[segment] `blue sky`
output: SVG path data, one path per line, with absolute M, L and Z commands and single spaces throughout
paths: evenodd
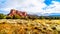
M 29 14 L 44 15 L 49 16 L 47 15 L 55 14 L 53 15 L 58 14 L 56 15 L 60 14 L 60 0 L 0 0 L 0 13 L 8 14 L 9 13 L 11 9 L 15 9 L 23 11 L 25 11 Z
M 52 1 L 60 2 L 60 0 L 45 0 L 44 3 L 49 6 L 50 5 L 54 3 Z

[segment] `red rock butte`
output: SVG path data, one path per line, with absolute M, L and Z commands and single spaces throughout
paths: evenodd
M 10 14 L 9 12 L 8 16 L 14 16 L 16 14 L 20 16 L 25 16 L 23 17 L 27 16 L 27 13 L 23 11 L 19 11 L 14 9 L 11 9 Z

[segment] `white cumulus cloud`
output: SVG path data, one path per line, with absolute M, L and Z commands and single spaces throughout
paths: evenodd
M 47 14 L 56 13 L 60 13 L 60 2 L 53 1 L 52 0 L 53 4 L 47 7 L 44 13 L 49 13 Z
M 11 9 L 15 9 L 28 12 L 30 14 L 34 14 L 43 15 L 47 15 L 53 13 L 60 13 L 60 2 L 52 1 L 53 4 L 52 4 L 48 6 L 43 2 L 46 0 L 6 0 L 6 2 L 4 4 L 3 6 L 2 4 L 3 8 L 0 8 L 1 11 L 10 11 Z M 43 8 L 46 7 L 46 10 L 41 9 Z M 4 7 L 4 5 L 5 5 L 5 6 Z
M 6 6 L 0 9 L 1 10 L 6 11 L 10 11 L 11 9 L 15 9 L 25 11 L 31 14 L 37 14 L 38 13 L 43 14 L 44 10 L 42 8 L 46 6 L 44 2 L 44 0 L 6 0 L 5 5 Z

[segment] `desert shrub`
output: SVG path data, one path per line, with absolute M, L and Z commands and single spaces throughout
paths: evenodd
M 1 14 L 0 14 L 0 19 L 5 19 L 3 18 L 7 15 Z
M 13 16 L 13 19 L 20 19 L 22 17 L 16 14 Z
M 40 16 L 39 19 L 44 19 L 44 16 Z
M 12 19 L 12 16 L 7 16 L 4 18 L 8 19 Z

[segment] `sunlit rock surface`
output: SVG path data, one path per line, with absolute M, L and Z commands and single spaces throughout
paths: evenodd
M 11 9 L 10 14 L 9 12 L 8 16 L 12 16 L 17 14 L 17 15 L 21 16 L 25 16 L 23 17 L 27 16 L 27 13 L 24 11 L 20 11 L 13 9 Z

